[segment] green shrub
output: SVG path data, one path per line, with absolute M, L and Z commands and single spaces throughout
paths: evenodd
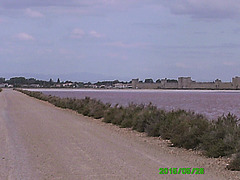
M 146 123 L 145 125 L 143 124 L 141 125 L 144 125 L 144 131 L 146 132 L 148 136 L 160 136 L 161 134 L 161 128 L 165 122 L 166 116 L 166 115 L 165 111 L 161 110 L 158 110 L 156 106 L 152 106 L 151 103 L 147 108 L 145 113 L 144 114 L 144 115 L 146 119 L 145 121 L 141 121 Z
M 127 128 L 125 127 L 129 128 L 133 127 L 133 123 L 134 121 L 138 116 L 140 112 L 144 109 L 144 105 L 142 104 L 138 105 L 131 103 L 128 105 L 129 106 L 125 108 L 125 114 L 124 118 L 121 123 L 121 126 L 119 127 Z
M 172 138 L 172 133 L 173 135 L 175 127 L 180 123 L 180 122 L 178 117 L 182 114 L 186 113 L 186 111 L 182 110 L 176 110 L 178 111 L 172 111 L 168 112 L 165 114 L 165 118 L 163 119 L 162 120 L 161 126 L 160 129 L 160 134 L 163 139 L 168 139 Z
M 115 108 L 114 113 L 114 117 L 111 121 L 111 123 L 118 125 L 122 125 L 121 124 L 125 117 L 125 112 L 126 112 L 124 107 L 120 106 L 119 108 Z
M 114 118 L 115 118 L 115 114 L 116 108 L 114 108 L 110 107 L 107 111 L 105 111 L 103 122 L 110 123 L 111 123 Z
M 148 113 L 145 109 L 139 113 L 133 120 L 132 125 L 133 127 L 132 128 L 137 131 L 140 132 L 144 132 L 144 131 L 146 127 L 148 117 Z
M 103 121 L 107 123 L 112 123 L 117 125 L 121 125 L 126 116 L 126 109 L 128 109 L 123 107 L 123 106 L 118 107 L 118 104 L 113 107 L 109 107 L 105 112 L 104 115 L 104 119 Z
M 239 119 L 235 116 L 231 114 L 227 114 L 229 115 L 219 117 L 217 121 L 212 123 L 211 129 L 207 133 L 206 132 L 202 138 L 202 148 L 205 152 L 206 156 L 212 157 L 216 157 L 229 155 L 235 153 L 239 150 L 239 146 L 240 128 L 238 123 Z
M 173 123 L 173 126 L 170 127 L 174 128 L 170 131 L 173 133 L 170 135 L 170 140 L 175 146 L 179 147 L 183 147 L 187 149 L 195 149 L 198 147 L 201 142 L 201 138 L 208 130 L 209 126 L 209 122 L 204 117 L 200 115 L 196 115 L 192 112 L 185 112 L 180 115 L 179 115 L 175 121 L 178 123 Z
M 240 171 L 240 152 L 236 154 L 235 157 L 230 163 L 227 168 L 230 170 L 235 171 Z
M 150 103 L 149 105 L 141 107 L 142 107 L 141 111 L 139 111 L 133 119 L 132 126 L 133 126 L 132 128 L 137 131 L 140 132 L 144 132 L 148 124 L 148 123 L 152 117 L 151 117 L 154 112 L 152 112 L 156 110 L 156 107 L 154 106 Z

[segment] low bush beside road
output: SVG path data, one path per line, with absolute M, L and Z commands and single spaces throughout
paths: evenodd
M 55 97 L 57 96 L 45 95 L 40 92 L 34 92 L 23 90 L 17 90 L 23 93 L 35 98 L 46 101 L 58 107 L 71 109 L 81 114 L 98 119 L 102 118 L 103 122 L 115 124 L 121 127 L 126 127 L 141 132 L 145 132 L 149 136 L 159 136 L 164 139 L 170 140 L 173 146 L 189 149 L 200 150 L 208 157 L 213 157 L 215 158 L 225 156 L 233 158 L 227 169 L 234 170 L 240 170 L 240 128 L 239 119 L 235 116 L 231 114 L 221 116 L 216 120 L 210 120 L 201 114 L 197 114 L 191 111 L 180 110 L 168 111 L 158 109 L 157 107 L 151 104 L 146 105 L 142 104 L 139 105 L 131 103 L 126 107 L 118 105 L 112 106 L 109 104 L 105 104 L 98 100 L 87 97 L 83 99 L 63 98 Z
M 0 92 L 2 92 L 2 89 L 0 87 Z

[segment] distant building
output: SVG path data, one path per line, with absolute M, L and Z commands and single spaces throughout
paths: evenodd
M 1 85 L 0 83 L 0 88 L 4 88 L 9 86 L 8 85 L 7 83 L 2 83 Z
M 132 79 L 132 87 L 133 89 L 137 89 L 138 87 L 137 86 L 139 82 L 139 79 Z
M 192 82 L 191 77 L 179 77 L 178 80 L 178 88 L 183 89 L 192 87 L 191 86 Z
M 132 88 L 132 84 L 126 84 L 120 83 L 116 83 L 115 85 L 114 83 L 114 88 L 121 89 Z
M 240 89 L 240 77 L 236 76 L 237 77 L 232 78 L 232 81 L 234 89 Z
M 39 88 L 41 86 L 38 84 L 30 84 L 29 87 L 35 88 Z
M 5 78 L 0 77 L 0 84 L 3 84 L 5 82 Z
M 67 83 L 62 84 L 63 87 L 73 87 L 73 83 L 71 82 Z
M 237 77 L 232 78 L 232 82 L 222 82 L 221 80 L 217 79 L 213 82 L 200 82 L 192 81 L 191 77 L 179 77 L 178 80 L 172 80 L 165 78 L 166 79 L 162 79 L 154 83 L 144 83 L 139 81 L 139 79 L 133 79 L 132 82 L 132 88 L 135 89 L 230 89 L 240 89 L 240 77 L 236 76 Z

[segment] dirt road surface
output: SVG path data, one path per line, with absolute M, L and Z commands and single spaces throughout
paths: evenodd
M 240 174 L 235 172 L 230 172 L 224 169 L 220 161 L 212 160 L 178 148 L 167 147 L 166 143 L 159 139 L 146 137 L 145 135 L 126 129 L 121 129 L 115 126 L 90 118 L 85 117 L 69 110 L 65 110 L 55 107 L 49 103 L 40 101 L 15 91 L 5 89 L 0 95 L 0 180 L 7 180 L 86 180 L 90 179 L 97 180 L 114 179 L 161 180 L 168 179 L 172 180 L 205 179 L 240 179 Z M 159 168 L 176 168 L 205 168 L 205 175 L 159 175 Z

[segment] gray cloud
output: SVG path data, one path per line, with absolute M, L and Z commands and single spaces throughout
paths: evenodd
M 120 11 L 125 11 L 129 9 L 134 7 L 143 6 L 151 2 L 156 1 L 154 0 L 130 0 L 132 1 L 126 0 L 90 0 L 92 1 L 86 0 L 20 0 L 13 0 L 9 1 L 0 1 L 0 9 L 2 10 L 2 14 L 8 14 L 8 16 L 12 15 L 13 13 L 18 11 L 19 10 L 27 10 L 25 9 L 37 10 L 38 13 L 44 9 L 45 12 L 50 12 L 56 14 L 70 14 L 95 15 L 105 15 L 106 13 Z M 12 13 L 9 13 L 10 10 L 13 10 Z M 35 12 L 35 17 L 37 16 Z M 38 17 L 40 17 L 39 14 Z
M 10 1 L 4 1 L 0 2 L 0 7 L 7 8 L 19 9 L 20 8 L 39 7 L 47 7 L 51 6 L 58 7 L 74 7 L 78 6 L 85 7 L 94 7 L 99 6 L 97 7 L 106 6 L 114 6 L 118 7 L 123 6 L 129 6 L 133 5 L 140 4 L 143 2 L 151 2 L 155 0 L 130 0 L 132 1 L 126 0 L 90 0 L 92 1 L 86 0 L 20 0 L 12 0 Z
M 86 37 L 89 36 L 87 37 L 100 38 L 105 37 L 105 35 L 95 31 L 96 30 L 92 30 L 88 32 L 86 32 L 82 29 L 78 28 L 77 28 L 73 29 L 73 30 L 71 34 L 71 37 L 77 39 L 83 39 L 81 38 Z
M 176 45 L 166 46 L 162 45 L 152 46 L 152 48 L 157 49 L 163 49 L 182 50 L 186 49 L 184 50 L 207 50 L 212 49 L 210 50 L 217 49 L 233 49 L 240 48 L 240 44 L 238 43 L 222 43 L 222 44 L 206 45 L 193 45 L 189 46 L 183 45 Z
M 0 6 L 4 8 L 19 9 L 23 8 L 36 7 L 40 7 L 57 6 L 67 6 L 71 5 L 72 6 L 76 5 L 76 1 L 72 0 L 64 1 L 66 0 L 40 0 L 42 1 L 34 0 L 20 0 L 22 1 L 16 0 L 13 0 L 9 1 L 4 1 L 0 2 Z
M 83 30 L 79 28 L 75 28 L 72 32 L 72 33 L 71 37 L 76 39 L 80 39 L 83 38 L 83 37 L 85 34 L 84 30 Z
M 20 40 L 27 41 L 31 41 L 35 39 L 34 37 L 26 33 L 20 33 L 18 34 L 14 37 Z
M 217 19 L 234 18 L 239 17 L 240 9 L 240 1 L 236 0 L 227 0 L 229 1 L 223 0 L 172 0 L 167 2 L 163 1 L 162 0 L 162 4 L 167 7 L 170 8 L 171 12 L 178 15 L 189 15 L 194 18 L 205 19 Z
M 175 28 L 178 26 L 174 23 L 134 23 L 133 25 L 139 26 L 140 27 L 147 28 L 152 27 L 158 29 L 170 29 Z
M 151 44 L 147 43 L 140 42 L 134 43 L 124 43 L 120 41 L 116 42 L 108 43 L 105 43 L 105 45 L 116 47 L 123 48 L 145 48 L 149 46 Z
M 29 17 L 36 18 L 40 18 L 45 16 L 41 13 L 37 11 L 35 11 L 29 8 L 28 7 L 25 11 L 25 14 L 29 16 Z
M 91 37 L 100 38 L 101 38 L 105 36 L 104 34 L 101 34 L 93 30 L 89 32 L 89 34 Z
M 0 7 L 4 8 L 4 9 L 8 8 L 15 9 L 22 9 L 38 7 L 58 7 L 68 8 L 66 7 L 78 8 L 82 7 L 82 11 L 85 7 L 85 9 L 97 8 L 102 9 L 110 9 L 108 10 L 114 9 L 123 10 L 130 7 L 144 6 L 148 5 L 159 6 L 164 6 L 170 9 L 173 14 L 180 15 L 189 15 L 194 18 L 203 19 L 219 19 L 234 18 L 239 17 L 240 11 L 240 1 L 238 0 L 177 0 L 172 0 L 168 1 L 164 0 L 130 0 L 132 1 L 126 0 L 90 0 L 92 1 L 86 0 L 52 0 L 12 0 L 10 1 L 4 1 L 0 2 Z

